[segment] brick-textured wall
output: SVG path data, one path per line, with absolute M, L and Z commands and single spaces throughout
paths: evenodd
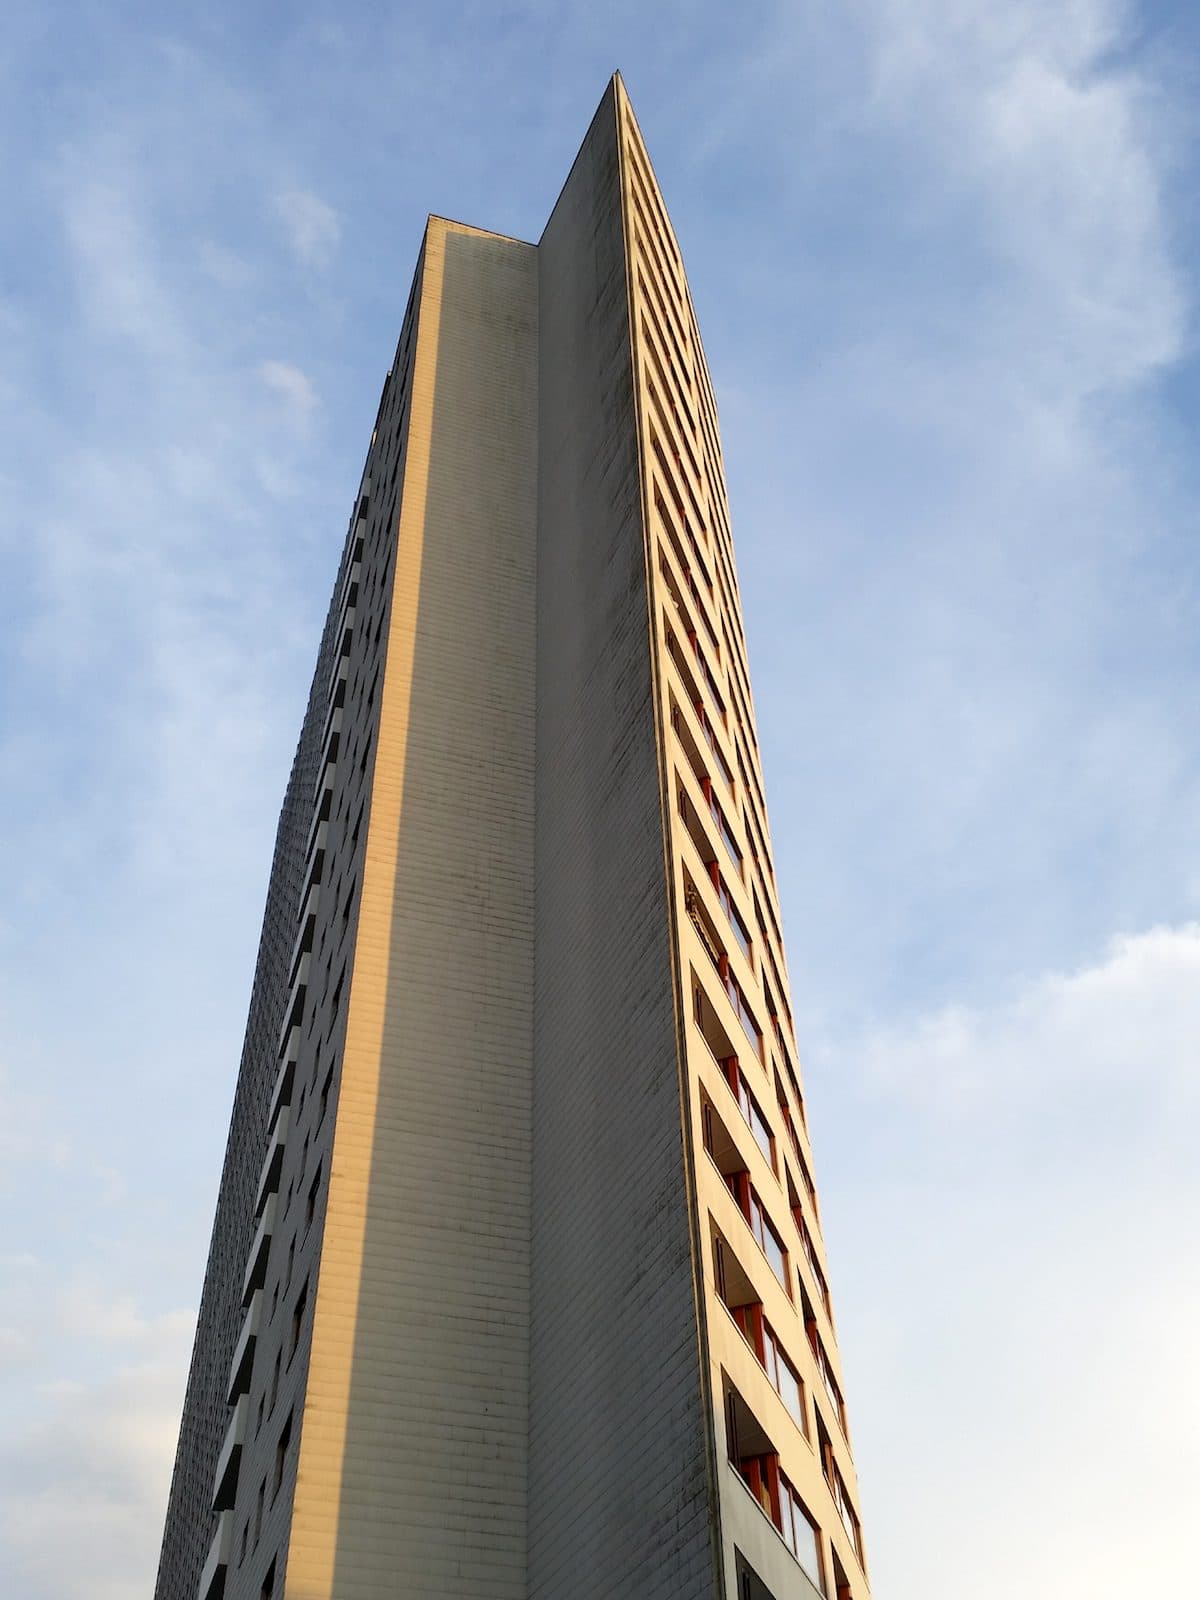
M 540 301 L 536 980 L 535 998 L 529 1600 L 701 1600 L 719 1591 L 710 1536 L 711 1503 L 685 1184 L 677 1026 L 674 1005 L 622 228 L 614 90 L 609 88 L 539 246 Z
M 421 274 L 416 356 L 364 867 L 287 1569 L 288 1600 L 374 1600 L 385 1595 L 524 1598 L 533 913 L 534 568 L 537 278 L 534 248 L 431 218 Z

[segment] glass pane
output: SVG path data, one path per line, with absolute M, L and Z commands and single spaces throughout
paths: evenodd
M 804 1411 L 801 1390 L 795 1374 L 782 1359 L 778 1364 L 778 1376 L 776 1382 L 776 1388 L 793 1418 L 803 1431 L 806 1431 Z
M 712 748 L 715 759 L 727 789 L 732 793 L 733 789 L 733 778 L 720 750 L 716 745 L 714 740 Z
M 724 845 L 731 857 L 738 866 L 740 872 L 741 855 L 740 848 L 724 818 L 721 814 L 718 819 Z
M 786 1289 L 788 1284 L 785 1252 L 773 1230 L 763 1218 L 763 1247 L 769 1262 L 778 1279 Z
M 777 1373 L 777 1351 L 773 1335 L 768 1327 L 764 1331 L 764 1367 L 773 1387 L 778 1388 Z
M 739 1108 L 744 1118 L 749 1122 L 751 1113 L 751 1102 L 744 1078 L 739 1071 L 735 1092 Z
M 750 1218 L 752 1231 L 756 1239 L 765 1250 L 766 1246 L 765 1241 L 767 1232 L 764 1215 L 757 1195 L 752 1194 L 751 1201 L 751 1214 Z
M 781 1523 L 780 1530 L 789 1548 L 795 1553 L 796 1549 L 796 1534 L 793 1522 L 792 1498 L 786 1485 L 781 1479 L 780 1509 Z
M 768 1162 L 772 1162 L 772 1144 L 770 1132 L 754 1104 L 750 1101 L 747 1118 L 755 1139 Z
M 795 1552 L 800 1564 L 815 1586 L 821 1588 L 821 1570 L 817 1532 L 798 1505 L 793 1510 L 793 1521 L 796 1528 L 796 1541 Z

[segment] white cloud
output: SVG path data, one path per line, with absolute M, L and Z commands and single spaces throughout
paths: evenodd
M 321 267 L 328 266 L 340 240 L 341 226 L 337 211 L 318 196 L 304 189 L 290 189 L 277 196 L 275 203 L 276 212 L 286 231 L 291 247 L 299 259 L 307 265 Z
M 99 1376 L 43 1384 L 39 1405 L 22 1425 L 8 1427 L 0 1451 L 0 1546 L 4 1550 L 8 1591 L 24 1600 L 143 1600 L 147 1578 L 155 1569 L 173 1455 L 192 1318 L 175 1315 L 145 1320 L 127 1304 L 106 1308 L 101 1297 L 90 1297 L 105 1338 L 123 1344 L 123 1359 Z M 55 1333 L 52 1304 L 38 1307 L 38 1342 Z M 67 1358 L 84 1366 L 83 1344 L 67 1346 Z
M 1177 1533 L 1191 1518 L 1191 1487 L 1200 1471 L 1200 1385 L 1192 1350 L 1200 1293 L 1193 1232 L 1200 1191 L 1193 1153 L 1200 1093 L 1200 927 L 1187 925 L 1122 938 L 1091 968 L 1039 978 L 1004 1005 L 947 1008 L 906 1028 L 880 1029 L 831 1053 L 825 1069 L 852 1087 L 859 1156 L 847 1156 L 828 1205 L 836 1228 L 848 1223 L 855 1242 L 835 1241 L 833 1261 L 856 1261 L 856 1276 L 839 1303 L 857 1434 L 873 1470 L 863 1489 L 879 1587 L 897 1600 L 934 1600 L 967 1585 L 976 1600 L 998 1600 L 1015 1592 L 1087 1594 L 1090 1600 L 1122 1600 L 1133 1591 L 1186 1592 L 1191 1560 Z
M 1005 1124 L 1039 1114 L 1062 1098 L 1111 1095 L 1135 1087 L 1146 1110 L 1161 1116 L 1169 1106 L 1182 1116 L 1186 1101 L 1200 1099 L 1200 923 L 1116 939 L 1101 965 L 1043 977 L 1008 1004 L 984 1015 L 965 1007 L 945 1007 L 899 1035 L 885 1030 L 862 1041 L 861 1069 L 877 1079 L 880 1089 L 940 1118 L 988 1116 Z
M 1184 307 L 1178 277 L 1169 259 L 1154 103 L 1149 84 L 1137 71 L 1112 64 L 1133 30 L 1130 8 L 1107 0 L 1081 0 L 1053 7 L 1021 0 L 999 9 L 975 0 L 865 0 L 859 11 L 869 21 L 877 117 L 903 126 L 938 153 L 947 189 L 973 192 L 985 241 L 1020 278 L 1007 284 L 1009 301 L 993 331 L 1013 360 L 1012 315 L 1045 317 L 1044 340 L 1020 346 L 1032 382 L 1065 400 L 1106 385 L 1136 382 L 1179 355 L 1184 331 Z
M 796 225 L 784 230 L 748 212 L 719 286 L 720 306 L 767 305 L 771 331 L 747 314 L 722 356 L 741 386 L 720 382 L 763 746 L 787 902 L 805 908 L 790 953 L 827 1015 L 930 1007 L 938 994 L 977 998 L 1008 972 L 1034 972 L 1089 948 L 1110 929 L 1196 916 L 1200 771 L 1188 713 L 1198 690 L 1193 628 L 1181 598 L 1195 588 L 1192 464 L 1163 417 L 1179 402 L 1155 389 L 1186 351 L 1190 288 L 1171 187 L 1182 152 L 1170 93 L 1128 7 L 1096 0 L 1047 7 L 1038 0 L 856 0 L 849 6 L 781 7 L 752 67 L 758 98 L 738 101 L 743 145 L 786 152 L 761 190 Z M 823 68 L 814 69 L 810 19 L 820 12 Z M 812 90 L 783 102 L 784 81 Z
M 260 378 L 267 388 L 280 397 L 295 420 L 303 421 L 311 414 L 317 403 L 316 392 L 310 379 L 301 369 L 290 363 L 274 359 L 261 361 L 257 369 Z

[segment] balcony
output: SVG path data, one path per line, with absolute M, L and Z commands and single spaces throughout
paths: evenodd
M 334 705 L 328 713 L 322 738 L 322 750 L 326 760 L 330 762 L 336 761 L 341 741 L 340 736 L 344 718 L 344 706 Z
M 776 1600 L 773 1592 L 738 1551 L 736 1555 L 736 1570 L 740 1586 L 738 1594 L 748 1600 Z M 814 1586 L 802 1569 L 798 1572 L 794 1570 L 787 1573 L 787 1594 L 790 1600 L 826 1600 L 821 1591 Z
M 336 758 L 331 757 L 326 759 L 322 767 L 320 776 L 314 791 L 314 804 L 319 811 L 324 806 L 326 792 L 332 797 L 336 771 Z
M 300 1028 L 295 1022 L 288 1020 L 281 1029 L 279 1045 L 277 1055 L 282 1062 L 290 1061 L 295 1062 L 298 1058 L 300 1043 Z
M 327 815 L 315 820 L 306 852 L 306 863 L 311 864 L 316 857 L 322 856 L 327 846 L 329 824 Z M 315 877 L 310 873 L 310 883 L 320 881 L 319 869 Z
M 281 1109 L 290 1105 L 294 1088 L 296 1061 L 295 1052 L 290 1052 L 281 1065 L 276 1078 L 269 1109 L 267 1127 L 268 1133 L 272 1132 Z M 298 1042 L 299 1028 L 293 1028 L 289 1034 L 289 1039 L 295 1038 Z
M 290 976 L 289 986 L 294 996 L 302 996 L 307 987 L 312 965 L 312 950 L 302 950 Z
M 231 1562 L 234 1536 L 234 1519 L 232 1510 L 225 1510 L 220 1513 L 211 1545 L 202 1572 L 197 1594 L 197 1600 L 221 1600 L 224 1595 L 227 1571 Z
M 724 1400 L 728 1464 L 765 1517 L 770 1521 L 798 1566 L 809 1587 L 818 1594 L 826 1593 L 818 1527 L 783 1470 L 775 1444 L 738 1390 L 726 1378 Z M 795 1572 L 788 1590 L 795 1592 Z
M 311 950 L 315 933 L 316 916 L 319 899 L 319 883 L 309 885 L 298 920 L 298 929 L 289 966 L 290 980 L 294 977 L 298 961 L 302 953 Z
M 255 1216 L 262 1215 L 268 1196 L 277 1192 L 290 1121 L 290 1107 L 285 1106 L 279 1111 L 271 1134 L 256 1193 Z
M 276 1223 L 278 1208 L 278 1194 L 270 1194 L 262 1211 L 261 1220 L 249 1253 L 244 1278 L 242 1300 L 243 1305 L 247 1305 L 254 1291 L 262 1287 L 265 1277 L 271 1239 Z
M 255 1290 L 250 1300 L 234 1352 L 227 1390 L 226 1403 L 232 1407 L 249 1386 L 255 1348 L 262 1321 L 263 1290 Z
M 342 657 L 338 664 L 339 670 L 330 690 L 330 704 L 326 716 L 321 738 L 321 749 L 325 748 L 328 742 L 331 730 L 335 722 L 340 728 L 347 686 L 348 661 Z
M 362 539 L 360 538 L 351 554 L 351 559 L 347 567 L 342 588 L 342 599 L 347 594 L 357 589 L 361 576 Z
M 320 797 L 321 803 L 316 805 L 306 842 L 305 855 L 306 863 L 310 860 L 315 850 L 324 846 L 326 836 L 320 833 L 321 825 L 326 823 L 331 813 L 332 791 Z
M 303 895 L 307 897 L 313 888 L 319 887 L 323 880 L 329 829 L 329 823 L 326 817 L 318 823 L 313 832 L 309 852 L 306 858 L 307 868 Z M 326 791 L 326 813 L 330 809 L 331 791 Z
M 341 602 L 338 626 L 339 630 L 348 630 L 353 628 L 356 614 L 358 595 L 358 586 L 356 582 L 348 585 Z
M 296 968 L 289 981 L 290 989 L 285 1018 L 281 1031 L 281 1051 L 283 1041 L 287 1039 L 292 1028 L 298 1028 L 303 1020 L 304 1007 L 307 991 L 307 985 L 312 959 L 311 952 L 305 952 L 301 956 Z
M 328 698 L 331 705 L 343 704 L 348 683 L 349 669 L 349 661 L 345 655 L 339 655 L 334 664 L 328 688 Z
M 212 1508 L 221 1512 L 233 1506 L 242 1450 L 246 1439 L 250 1409 L 249 1394 L 242 1394 L 233 1408 L 218 1458 L 212 1494 Z

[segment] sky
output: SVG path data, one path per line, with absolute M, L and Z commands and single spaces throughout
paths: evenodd
M 0 1589 L 14 1600 L 139 1600 L 150 1592 L 275 827 L 337 556 L 429 210 L 535 240 L 612 69 L 623 71 L 681 242 L 720 406 L 748 644 L 874 1593 L 882 1600 L 1192 1592 L 1200 1446 L 1197 1118 L 1200 1113 L 1200 772 L 1194 716 L 1200 680 L 1196 307 L 1200 18 L 1182 7 L 1097 0 L 766 0 L 595 4 L 44 3 L 16 0 L 0 41 L 0 795 L 0 1195 Z

